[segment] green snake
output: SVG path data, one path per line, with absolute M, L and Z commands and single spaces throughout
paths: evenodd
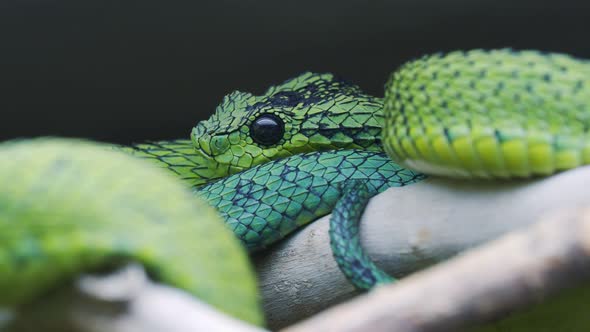
M 358 237 L 358 222 L 369 197 L 388 188 L 412 184 L 430 175 L 463 178 L 505 179 L 544 176 L 590 163 L 590 141 L 587 136 L 590 124 L 590 63 L 567 55 L 507 50 L 475 51 L 429 55 L 406 63 L 390 76 L 383 99 L 364 94 L 358 87 L 331 74 L 306 73 L 268 89 L 261 97 L 237 91 L 225 97 L 212 116 L 193 127 L 190 139 L 144 143 L 116 149 L 149 161 L 183 179 L 200 199 L 218 210 L 229 228 L 250 252 L 264 249 L 309 222 L 332 212 L 330 236 L 335 258 L 345 275 L 361 289 L 393 280 L 378 269 L 363 252 Z M 51 283 L 115 257 L 137 259 L 152 269 L 157 278 L 193 293 L 225 311 L 252 322 L 260 322 L 249 268 L 229 246 L 232 241 L 213 239 L 225 230 L 217 228 L 214 213 L 189 221 L 195 206 L 176 209 L 176 204 L 187 201 L 185 192 L 161 179 L 165 176 L 118 153 L 104 154 L 110 160 L 121 158 L 121 164 L 101 164 L 103 159 L 94 156 L 99 147 L 35 143 L 5 143 L 0 152 L 9 163 L 0 165 L 2 184 L 0 203 L 9 209 L 0 209 L 0 223 L 22 223 L 26 226 L 10 227 L 2 240 L 0 289 L 11 294 L 5 304 L 22 303 Z M 55 181 L 71 188 L 86 174 L 93 180 L 75 191 L 76 199 L 70 199 L 72 192 L 48 185 Z M 144 216 L 128 216 L 125 211 L 132 204 L 149 204 Z M 53 198 L 38 206 L 42 220 L 29 210 L 42 200 L 42 191 L 55 190 Z M 125 190 L 112 197 L 112 186 L 145 190 L 135 202 L 134 192 Z M 108 222 L 93 216 L 95 204 L 119 217 L 103 216 Z M 228 259 L 218 268 L 207 253 L 221 255 L 227 249 Z M 118 184 L 120 169 L 142 169 Z M 53 157 L 55 145 L 65 154 L 62 159 Z M 61 239 L 51 237 L 56 228 L 64 229 Z M 169 189 L 172 194 L 163 201 L 156 197 Z M 179 221 L 153 222 L 152 218 L 174 219 Z M 95 249 L 80 245 L 96 241 Z M 39 279 L 39 271 L 54 271 Z M 232 293 L 232 304 L 222 298 Z M 234 272 L 221 275 L 222 268 Z M 55 254 L 55 262 L 46 259 Z M 56 223 L 48 228 L 47 220 Z

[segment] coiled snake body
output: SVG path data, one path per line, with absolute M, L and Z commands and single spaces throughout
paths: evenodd
M 389 187 L 411 184 L 424 178 L 425 174 L 466 178 L 475 177 L 502 179 L 542 176 L 590 163 L 589 63 L 566 55 L 507 50 L 485 51 L 477 50 L 428 56 L 409 62 L 393 73 L 386 87 L 384 100 L 366 95 L 356 86 L 327 74 L 306 73 L 269 89 L 262 97 L 236 91 L 226 97 L 209 120 L 200 123 L 192 130 L 191 139 L 140 144 L 119 149 L 154 163 L 176 174 L 194 187 L 193 191 L 220 211 L 228 226 L 250 251 L 260 250 L 305 224 L 332 211 L 331 238 L 335 256 L 346 275 L 359 287 L 366 288 L 391 279 L 375 267 L 363 253 L 358 242 L 357 223 L 366 202 L 372 195 Z M 214 271 L 213 262 L 197 260 L 192 264 L 172 251 L 190 253 L 192 259 L 226 247 L 222 243 L 217 249 L 201 250 L 197 244 L 211 234 L 224 231 L 207 226 L 197 229 L 183 212 L 176 212 L 180 221 L 148 226 L 136 221 L 136 216 L 123 214 L 107 223 L 91 216 L 90 209 L 71 207 L 76 202 L 62 199 L 73 193 L 56 191 L 55 199 L 50 205 L 68 204 L 69 213 L 77 212 L 75 219 L 58 210 L 52 216 L 49 208 L 42 210 L 45 220 L 28 210 L 42 199 L 38 189 L 35 181 L 52 181 L 56 160 L 49 158 L 30 179 L 2 191 L 0 219 L 8 229 L 0 242 L 0 289 L 12 292 L 7 304 L 20 302 L 51 282 L 95 264 L 79 264 L 74 262 L 97 262 L 113 256 L 131 257 L 154 267 L 161 279 L 193 292 L 226 311 L 252 321 L 259 321 L 259 312 L 235 307 L 256 307 L 247 266 L 231 262 L 222 265 L 227 269 L 242 266 L 228 275 L 245 277 L 215 286 L 218 291 L 207 293 L 199 283 L 227 277 L 198 271 Z M 18 149 L 22 159 L 11 166 L 1 165 L 4 183 L 10 183 L 16 175 L 25 178 L 28 172 L 18 168 L 35 162 L 35 151 L 15 148 L 13 143 L 3 145 L 1 153 L 8 159 Z M 109 199 L 100 206 L 108 211 L 110 205 L 125 208 L 133 194 L 122 190 L 121 204 Z M 245 301 L 227 306 L 221 297 L 229 292 L 244 294 Z M 97 197 L 109 178 L 104 170 L 95 181 Z M 133 179 L 114 186 L 154 188 Z M 154 237 L 162 231 L 174 246 L 165 246 Z M 222 285 L 247 283 L 243 290 L 222 290 Z M 41 235 L 57 233 L 56 229 L 63 229 L 61 238 L 46 240 Z M 147 236 L 135 236 L 123 230 L 144 228 Z M 52 268 L 56 271 L 41 280 L 37 273 Z M 86 248 L 78 244 L 96 241 L 96 248 Z M 21 197 L 12 195 L 20 188 L 28 188 Z M 155 175 L 146 173 L 143 177 L 148 184 Z M 166 212 L 150 211 L 161 220 Z M 89 184 L 83 194 L 94 193 Z M 67 172 L 81 172 L 81 168 L 73 167 Z M 21 261 L 32 268 L 22 270 Z M 146 199 L 144 203 L 157 202 L 155 198 Z

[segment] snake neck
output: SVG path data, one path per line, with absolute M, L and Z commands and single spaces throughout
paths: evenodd
M 185 139 L 179 139 L 175 140 L 152 141 L 126 146 L 116 146 L 114 149 L 151 162 L 157 166 L 167 170 L 179 177 L 191 186 L 200 186 L 217 179 L 215 169 L 216 165 L 211 159 L 206 157 L 200 150 L 195 149 L 191 140 Z
M 306 137 L 310 150 L 303 152 L 348 149 L 357 149 L 373 151 L 381 151 L 381 133 L 383 122 L 383 103 L 382 99 L 362 94 L 354 98 L 342 100 L 334 99 L 327 102 L 327 107 L 325 111 L 312 114 L 303 114 L 294 117 L 299 125 L 298 134 Z

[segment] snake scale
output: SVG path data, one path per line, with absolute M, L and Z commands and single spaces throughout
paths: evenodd
M 363 252 L 358 239 L 358 221 L 370 196 L 391 187 L 409 185 L 429 175 L 503 180 L 518 177 L 544 176 L 590 163 L 589 62 L 568 55 L 504 49 L 488 51 L 479 50 L 430 55 L 405 63 L 390 76 L 383 99 L 364 94 L 358 87 L 331 74 L 306 73 L 268 89 L 261 97 L 237 91 L 225 97 L 212 116 L 194 127 L 190 139 L 154 142 L 115 148 L 116 152 L 89 143 L 50 139 L 3 143 L 0 147 L 0 222 L 5 226 L 0 238 L 0 288 L 4 295 L 1 304 L 9 306 L 25 303 L 46 289 L 80 272 L 122 259 L 140 260 L 157 279 L 188 291 L 228 313 L 257 324 L 261 322 L 251 269 L 227 229 L 231 230 L 250 252 L 265 248 L 305 224 L 332 211 L 330 238 L 335 257 L 345 274 L 361 289 L 393 279 L 380 271 Z M 148 161 L 170 172 L 164 172 L 119 151 Z M 171 179 L 170 173 L 184 180 L 193 192 Z M 228 227 L 222 227 L 219 215 L 204 202 L 216 208 Z

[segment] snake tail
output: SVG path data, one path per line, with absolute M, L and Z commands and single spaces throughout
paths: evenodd
M 343 185 L 342 195 L 335 206 L 332 212 L 329 231 L 331 248 L 334 258 L 340 269 L 351 283 L 357 288 L 363 290 L 368 290 L 380 284 L 384 284 L 392 282 L 396 280 L 375 265 L 375 264 L 365 252 L 361 245 L 359 233 L 359 224 L 369 199 L 376 193 L 370 189 L 366 181 L 360 180 L 352 180 Z
M 143 264 L 148 272 L 158 280 L 184 290 L 226 313 L 259 325 L 262 321 L 255 279 L 246 255 L 214 209 L 192 195 L 189 190 L 170 175 L 140 160 L 112 151 L 105 145 L 81 141 L 47 138 L 8 142 L 0 144 L 0 223 L 2 229 L 0 239 L 0 306 L 16 308 L 38 298 L 45 292 L 66 282 L 79 273 L 111 266 L 112 262 L 137 261 Z

